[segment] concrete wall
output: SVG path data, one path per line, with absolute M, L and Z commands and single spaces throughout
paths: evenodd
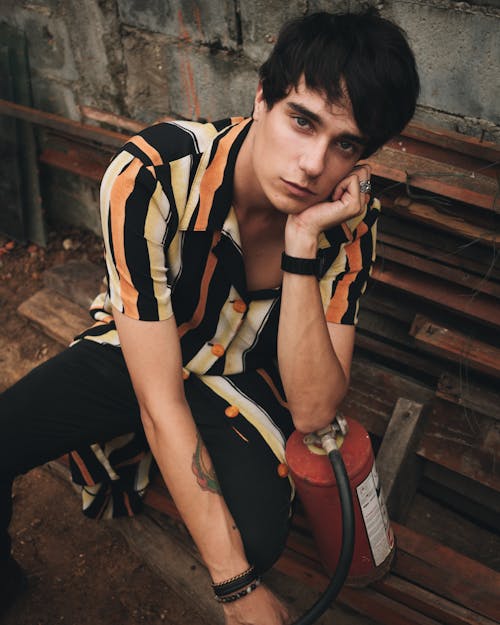
M 80 120 L 80 105 L 89 105 L 149 123 L 164 115 L 216 119 L 230 114 L 249 114 L 257 78 L 257 69 L 271 48 L 281 24 L 285 19 L 317 10 L 355 10 L 363 3 L 358 0 L 254 0 L 0 0 L 0 20 L 24 32 L 27 37 L 34 107 Z M 416 54 L 422 81 L 422 92 L 417 118 L 423 121 L 496 142 L 500 142 L 500 68 L 500 0 L 476 0 L 472 3 L 443 0 L 378 0 L 381 14 L 398 22 L 407 32 Z M 95 229 L 94 215 L 81 222 Z M 73 223 L 78 220 L 70 210 Z M 89 193 L 82 187 L 83 197 Z

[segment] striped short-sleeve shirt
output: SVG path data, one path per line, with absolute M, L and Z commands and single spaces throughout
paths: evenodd
M 281 292 L 279 288 L 250 294 L 246 290 L 244 265 L 237 220 L 232 205 L 233 177 L 237 155 L 251 125 L 251 119 L 232 118 L 212 123 L 182 121 L 156 124 L 129 140 L 110 163 L 101 184 L 101 213 L 108 283 L 106 292 L 97 297 L 90 309 L 96 323 L 78 338 L 119 346 L 119 340 L 112 316 L 112 305 L 134 319 L 153 321 L 176 317 L 185 374 L 196 375 L 229 405 L 236 405 L 249 426 L 257 429 L 280 460 L 284 460 L 284 442 L 292 427 L 276 364 L 278 326 Z M 319 283 L 326 320 L 337 323 L 354 325 L 357 321 L 359 299 L 365 288 L 375 256 L 376 223 L 380 208 L 378 201 L 373 199 L 361 215 L 323 233 L 319 242 L 322 272 Z

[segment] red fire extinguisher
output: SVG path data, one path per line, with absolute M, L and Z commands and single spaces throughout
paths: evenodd
M 305 435 L 295 431 L 286 444 L 286 459 L 300 499 L 304 506 L 324 566 L 331 575 L 338 567 L 346 531 L 338 483 L 329 460 L 329 449 L 323 450 L 322 443 L 326 438 L 333 439 L 332 449 L 338 447 L 344 464 L 352 501 L 354 529 L 354 544 L 352 548 L 352 560 L 348 569 L 346 584 L 354 586 L 364 586 L 380 578 L 388 571 L 395 552 L 395 540 L 389 521 L 375 465 L 375 461 L 368 433 L 357 421 L 339 415 L 331 426 L 315 434 Z

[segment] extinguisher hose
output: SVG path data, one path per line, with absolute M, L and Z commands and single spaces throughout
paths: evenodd
M 340 499 L 342 515 L 342 546 L 337 567 L 325 591 L 306 613 L 299 618 L 293 625 L 312 625 L 323 614 L 337 596 L 345 581 L 350 567 L 353 555 L 355 534 L 354 527 L 354 513 L 352 495 L 348 475 L 339 449 L 334 449 L 328 453 L 336 479 Z

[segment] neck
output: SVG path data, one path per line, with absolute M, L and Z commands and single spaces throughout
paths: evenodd
M 254 138 L 254 126 L 252 125 L 241 147 L 236 160 L 234 173 L 233 190 L 233 206 L 239 219 L 245 220 L 250 216 L 271 219 L 275 218 L 277 212 L 263 192 L 261 187 L 256 177 L 252 161 L 252 157 Z

